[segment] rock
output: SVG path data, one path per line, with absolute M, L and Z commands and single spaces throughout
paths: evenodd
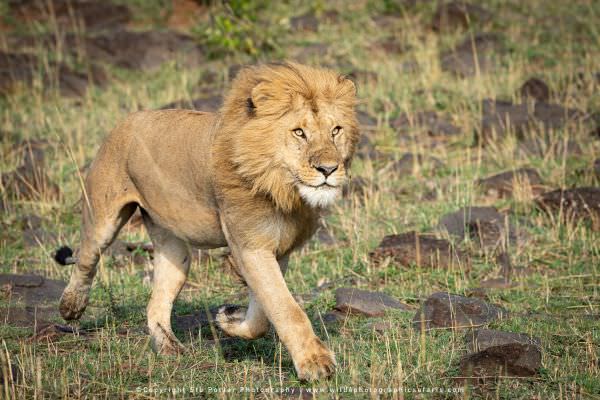
M 404 134 L 412 132 L 418 134 L 425 134 L 429 136 L 448 136 L 460 134 L 460 129 L 451 123 L 446 117 L 438 115 L 435 111 L 422 111 L 411 115 L 403 113 L 391 123 L 391 126 L 400 133 Z
M 22 307 L 13 306 L 9 307 L 0 307 L 0 326 L 5 324 L 10 326 L 22 328 L 33 328 L 38 326 L 42 326 L 48 323 L 48 320 L 51 319 L 60 317 L 56 308 L 51 309 L 48 307 L 40 307 L 30 306 Z
M 27 305 L 32 305 L 36 306 L 48 302 L 53 302 L 58 301 L 66 285 L 63 281 L 48 279 L 37 275 L 0 274 L 0 287 L 7 287 L 10 292 L 10 295 L 13 301 L 22 301 Z
M 491 33 L 476 34 L 473 38 L 468 37 L 462 42 L 452 51 L 444 53 L 440 56 L 441 70 L 463 77 L 473 76 L 479 73 L 486 73 L 492 71 L 495 66 L 495 57 L 503 52 L 504 47 L 499 36 Z
M 190 101 L 186 100 L 180 100 L 173 102 L 161 107 L 160 109 L 194 109 L 200 111 L 211 112 L 215 112 L 219 110 L 221 106 L 223 101 L 223 97 L 219 94 L 215 94 L 208 97 L 198 98 L 194 99 Z
M 524 377 L 536 375 L 542 366 L 541 361 L 541 347 L 539 339 L 533 338 L 525 334 L 507 332 L 485 329 L 479 329 L 467 335 L 468 347 L 472 353 L 461 358 L 460 365 L 461 375 L 467 377 L 475 377 L 480 378 L 506 376 L 517 376 Z
M 326 313 L 322 315 L 322 319 L 324 324 L 327 325 L 333 325 L 344 322 L 345 321 L 347 317 L 347 313 L 336 310 L 332 310 L 332 311 Z
M 392 171 L 400 175 L 407 174 L 413 174 L 422 169 L 436 169 L 441 168 L 445 165 L 440 160 L 434 157 L 430 157 L 421 154 L 405 153 L 399 159 L 389 164 L 385 169 L 387 171 Z
M 484 325 L 492 321 L 503 318 L 507 313 L 501 308 L 488 303 L 480 299 L 474 298 L 470 298 L 443 292 L 437 292 L 428 297 L 413 319 L 413 325 L 415 329 L 420 330 L 423 328 L 426 330 L 440 328 L 463 329 L 476 327 Z
M 87 60 L 96 65 L 110 64 L 122 68 L 134 70 L 151 70 L 157 68 L 166 62 L 177 60 L 182 62 L 186 67 L 194 67 L 200 65 L 204 60 L 204 50 L 192 36 L 168 30 L 164 31 L 132 31 L 124 29 L 116 29 L 81 39 L 71 34 L 64 36 L 64 47 L 73 51 L 77 50 L 81 52 L 80 57 Z
M 514 189 L 518 187 L 518 191 L 529 193 L 534 197 L 542 193 L 544 189 L 541 177 L 535 169 L 527 168 L 521 168 L 515 170 L 503 172 L 486 178 L 477 180 L 476 185 L 480 187 L 487 195 L 499 198 L 504 198 L 513 197 Z
M 527 80 L 521 87 L 519 91 L 521 98 L 525 99 L 529 98 L 541 102 L 548 102 L 550 97 L 550 90 L 548 86 L 545 82 L 538 78 L 533 77 Z
M 374 264 L 378 265 L 389 258 L 394 263 L 404 266 L 416 265 L 421 267 L 430 268 L 441 268 L 448 269 L 463 266 L 470 266 L 470 261 L 466 254 L 456 248 L 448 241 L 441 239 L 437 239 L 430 235 L 424 235 L 411 231 L 403 234 L 385 236 L 376 249 L 369 253 L 369 257 Z
M 6 95 L 16 90 L 18 87 L 23 85 L 28 87 L 33 86 L 39 76 L 43 89 L 57 89 L 61 95 L 69 97 L 76 97 L 85 95 L 87 91 L 89 82 L 100 84 L 102 83 L 99 77 L 95 75 L 93 70 L 90 74 L 79 73 L 72 70 L 64 64 L 43 60 L 32 54 L 23 54 L 0 51 L 0 95 Z
M 338 288 L 335 293 L 336 304 L 335 309 L 344 313 L 363 315 L 368 317 L 383 316 L 387 310 L 391 309 L 410 310 L 409 306 L 404 304 L 384 293 L 370 291 L 353 288 Z
M 465 28 L 477 21 L 484 22 L 491 18 L 490 12 L 480 6 L 462 1 L 451 1 L 451 2 L 440 4 L 434 13 L 431 24 L 433 30 L 438 32 L 447 30 L 451 30 L 459 28 Z
M 125 6 L 107 1 L 73 0 L 53 0 L 52 3 L 42 2 L 35 0 L 22 0 L 18 1 L 9 1 L 9 11 L 19 19 L 29 23 L 51 23 L 63 28 L 69 28 L 86 31 L 106 29 L 113 29 L 120 26 L 124 26 L 131 21 L 132 17 L 131 11 Z
M 565 142 L 562 138 L 552 138 L 545 135 L 522 141 L 518 146 L 518 152 L 522 154 L 526 157 L 555 158 L 572 157 L 582 155 L 583 151 L 580 145 L 574 139 L 569 139 Z
M 481 131 L 479 139 L 484 143 L 491 141 L 496 138 L 502 138 L 512 131 L 520 139 L 524 138 L 526 132 L 534 128 L 538 128 L 545 133 L 550 131 L 559 129 L 570 123 L 575 123 L 583 119 L 583 114 L 577 110 L 565 108 L 556 104 L 550 104 L 542 102 L 516 104 L 506 101 L 500 101 L 487 99 L 482 101 L 482 110 Z
M 593 230 L 600 230 L 600 188 L 594 187 L 581 187 L 570 189 L 560 189 L 542 194 L 536 201 L 536 205 L 552 215 L 556 215 L 561 216 L 567 220 L 581 220 L 591 222 Z
M 510 223 L 508 216 L 500 213 L 493 207 L 466 207 L 454 212 L 443 216 L 440 221 L 440 227 L 444 229 L 451 235 L 463 240 L 468 236 L 477 244 L 486 249 L 494 249 L 498 247 L 504 248 L 507 245 L 518 245 L 523 243 L 526 239 L 526 235 L 524 231 L 519 230 Z
M 83 335 L 84 333 L 76 328 L 69 326 L 57 324 L 47 324 L 47 325 L 39 327 L 36 331 L 34 335 L 26 340 L 30 343 L 38 342 L 44 340 L 50 342 L 54 341 L 65 335 Z

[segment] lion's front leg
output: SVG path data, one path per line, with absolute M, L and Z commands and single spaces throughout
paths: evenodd
M 255 297 L 257 303 L 274 326 L 279 337 L 291 354 L 299 378 L 303 380 L 314 380 L 330 376 L 334 371 L 336 362 L 334 355 L 321 341 L 314 333 L 308 317 L 294 299 L 288 289 L 279 265 L 273 254 L 267 251 L 255 250 L 250 251 L 244 250 L 232 249 L 234 256 L 240 267 L 240 271 Z M 250 310 L 253 306 L 251 301 Z

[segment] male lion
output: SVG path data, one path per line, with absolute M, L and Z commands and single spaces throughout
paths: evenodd
M 335 357 L 314 333 L 308 318 L 289 292 L 283 277 L 291 251 L 301 246 L 315 231 L 320 210 L 330 205 L 341 192 L 358 138 L 355 87 L 351 81 L 331 71 L 290 63 L 244 68 L 235 80 L 221 110 L 217 113 L 182 110 L 143 111 L 130 115 L 111 132 L 102 145 L 85 181 L 80 249 L 76 266 L 61 299 L 59 312 L 67 320 L 79 319 L 85 309 L 100 254 L 113 240 L 138 206 L 155 249 L 153 289 L 147 310 L 148 325 L 155 350 L 163 355 L 177 352 L 184 348 L 172 333 L 170 319 L 173 303 L 185 282 L 191 261 L 189 245 L 206 249 L 228 246 L 239 271 L 250 290 L 248 309 L 223 305 L 215 318 L 219 327 L 228 335 L 252 339 L 264 336 L 272 323 L 291 356 L 300 379 L 311 380 L 332 375 L 335 365 Z

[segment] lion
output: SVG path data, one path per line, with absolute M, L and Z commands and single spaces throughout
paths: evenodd
M 60 313 L 65 320 L 78 320 L 86 308 L 100 255 L 111 243 L 136 209 L 140 209 L 144 224 L 154 246 L 154 272 L 152 292 L 147 308 L 147 321 L 153 348 L 160 354 L 174 354 L 185 349 L 172 332 L 170 319 L 173 304 L 185 282 L 190 265 L 190 247 L 210 249 L 228 246 L 237 268 L 249 289 L 248 307 L 222 306 L 216 316 L 217 326 L 228 335 L 249 339 L 265 336 L 272 324 L 291 356 L 299 379 L 314 380 L 330 376 L 335 371 L 335 356 L 315 334 L 307 316 L 288 290 L 284 278 L 290 253 L 307 241 L 316 230 L 320 214 L 338 198 L 348 178 L 348 172 L 359 134 L 355 111 L 356 89 L 352 81 L 330 70 L 286 62 L 279 64 L 267 64 L 244 68 L 234 80 L 221 108 L 217 113 L 181 110 L 140 111 L 127 116 L 106 138 L 91 165 L 84 183 L 81 240 L 77 260 L 62 253 L 62 262 L 77 261 L 60 301 Z

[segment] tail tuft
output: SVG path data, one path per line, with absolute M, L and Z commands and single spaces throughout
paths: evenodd
M 55 252 L 54 256 L 54 260 L 61 265 L 68 265 L 73 264 L 76 262 L 73 256 L 73 250 L 67 246 L 62 246 Z

